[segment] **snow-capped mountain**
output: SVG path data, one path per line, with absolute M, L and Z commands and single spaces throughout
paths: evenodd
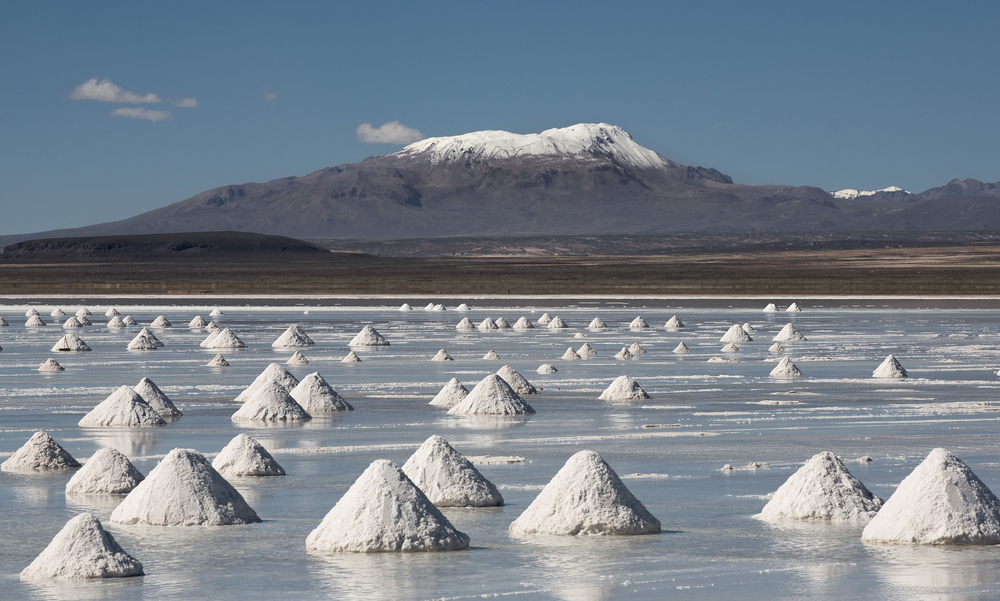
M 853 199 L 861 197 L 872 197 L 877 195 L 886 196 L 890 195 L 895 196 L 902 196 L 911 195 L 911 192 L 895 186 L 892 186 L 882 189 L 870 191 L 866 191 L 854 189 L 846 189 L 830 192 L 836 199 Z

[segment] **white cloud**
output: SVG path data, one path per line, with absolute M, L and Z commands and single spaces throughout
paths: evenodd
M 138 103 L 161 103 L 161 99 L 155 94 L 149 94 L 141 95 L 125 90 L 114 84 L 108 78 L 99 82 L 95 77 L 85 82 L 73 90 L 69 99 L 78 100 L 93 100 L 103 102 Z
M 195 98 L 184 98 L 182 99 L 171 99 L 170 103 L 177 107 L 186 108 L 195 108 L 199 105 Z
M 392 121 L 384 124 L 378 128 L 374 128 L 370 123 L 364 123 L 358 126 L 356 132 L 357 138 L 360 142 L 368 144 L 409 144 L 420 140 L 424 137 L 418 130 L 403 125 L 396 121 Z
M 266 92 L 262 94 L 262 99 L 266 101 L 272 101 L 276 100 L 279 96 L 275 93 L 271 92 Z
M 120 117 L 134 119 L 147 120 L 155 122 L 171 118 L 171 113 L 159 110 L 150 110 L 142 108 L 120 108 L 111 112 L 108 116 L 115 117 Z

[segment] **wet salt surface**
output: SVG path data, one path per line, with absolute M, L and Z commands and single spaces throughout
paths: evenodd
M 699 598 L 989 598 L 1000 592 L 1000 547 L 919 548 L 861 544 L 861 527 L 812 523 L 771 525 L 750 518 L 797 467 L 822 449 L 849 458 L 871 455 L 872 464 L 849 463 L 850 471 L 884 499 L 933 447 L 944 446 L 963 459 L 995 493 L 999 490 L 1000 320 L 988 309 L 818 308 L 805 301 L 802 314 L 761 314 L 764 302 L 725 307 L 693 300 L 664 307 L 563 305 L 554 300 L 528 308 L 479 308 L 489 301 L 474 302 L 472 312 L 398 312 L 397 307 L 312 307 L 224 307 L 218 324 L 235 330 L 249 348 L 222 352 L 230 368 L 204 367 L 218 351 L 198 347 L 208 332 L 177 326 L 153 331 L 167 346 L 147 353 L 124 350 L 138 331 L 161 313 L 178 325 L 213 308 L 184 301 L 185 307 L 115 305 L 141 325 L 112 331 L 104 327 L 107 304 L 88 303 L 94 325 L 75 330 L 94 350 L 86 353 L 53 353 L 48 350 L 64 331 L 59 325 L 25 329 L 24 305 L 0 306 L 11 326 L 0 330 L 0 457 L 10 456 L 37 429 L 44 429 L 80 460 L 109 445 L 126 454 L 145 475 L 173 447 L 193 447 L 212 457 L 241 431 L 256 437 L 287 470 L 287 477 L 232 479 L 264 523 L 247 526 L 179 528 L 133 527 L 108 523 L 118 498 L 65 496 L 69 473 L 34 475 L 0 473 L 0 596 L 15 598 L 189 599 L 194 597 L 395 599 L 466 598 L 510 594 L 549 599 L 661 598 L 670 593 Z M 442 510 L 473 541 L 469 551 L 423 554 L 325 555 L 305 551 L 305 538 L 372 460 L 386 458 L 400 464 L 431 434 L 441 434 L 464 455 L 525 458 L 523 463 L 480 463 L 476 467 L 503 491 L 506 507 Z M 661 535 L 587 538 L 510 535 L 507 528 L 573 452 L 594 449 L 623 477 L 630 489 L 663 524 Z M 299 378 L 318 370 L 357 410 L 300 424 L 259 427 L 232 422 L 233 398 L 271 362 L 283 363 L 294 351 L 269 346 L 292 322 L 300 324 L 316 345 L 300 349 L 311 364 L 286 367 Z M 144 563 L 146 577 L 91 583 L 22 583 L 17 577 L 71 517 L 92 510 L 125 550 Z M 426 404 L 452 376 L 470 386 L 507 363 L 543 390 L 528 399 L 538 414 L 503 420 L 451 416 Z M 185 414 L 161 429 L 81 430 L 76 421 L 120 385 L 135 384 L 150 376 Z M 564 318 L 570 328 L 457 332 L 453 326 L 462 318 L 536 319 L 544 312 Z M 628 403 L 597 401 L 600 391 L 622 373 L 636 378 L 652 399 Z M 730 363 L 707 363 L 723 346 L 718 339 L 737 321 L 757 328 Z M 356 349 L 363 363 L 340 364 L 351 338 L 370 323 L 393 344 L 385 349 Z M 871 380 L 871 371 L 891 352 L 912 377 L 893 381 Z M 599 355 L 574 362 L 558 359 L 580 331 Z M 810 340 L 784 343 L 784 353 L 768 353 L 772 337 L 790 321 Z M 767 377 L 781 355 L 796 361 L 804 375 L 790 382 Z M 636 341 L 649 352 L 626 362 L 613 359 L 614 353 Z M 53 355 L 67 370 L 50 376 L 33 370 Z M 673 331 L 658 328 L 674 313 L 689 327 Z M 626 328 L 638 314 L 654 327 L 640 332 Z M 609 324 L 603 332 L 584 329 L 598 315 Z M 70 313 L 80 306 L 62 302 L 38 308 L 44 316 L 57 304 Z M 683 339 L 693 352 L 680 356 L 669 352 Z M 755 461 L 768 467 L 720 472 L 725 463 L 740 469 Z M 429 361 L 443 347 L 456 361 Z M 534 369 L 548 361 L 558 373 L 539 375 Z M 491 348 L 501 361 L 480 359 Z

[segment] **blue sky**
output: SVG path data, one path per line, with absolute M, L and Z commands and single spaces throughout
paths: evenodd
M 35 1 L 0 4 L 0 234 L 40 231 L 116 220 L 179 201 L 211 187 L 295 175 L 395 151 L 401 145 L 361 142 L 358 127 L 395 122 L 431 137 L 494 128 L 526 133 L 588 121 L 621 125 L 640 143 L 677 162 L 717 168 L 739 182 L 870 189 L 896 185 L 918 192 L 956 177 L 1000 181 L 1000 78 L 996 74 L 1000 3 L 858 2 L 494 2 L 78 3 Z

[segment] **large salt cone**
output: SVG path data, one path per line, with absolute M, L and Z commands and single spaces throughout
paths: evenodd
M 87 513 L 71 518 L 36 559 L 20 573 L 21 580 L 71 580 L 141 576 L 144 572 L 142 564 L 125 552 L 94 515 Z
M 501 416 L 524 415 L 535 413 L 534 409 L 515 392 L 506 381 L 496 374 L 491 374 L 478 383 L 463 401 L 449 409 L 448 413 L 454 415 L 497 415 Z
M 835 522 L 865 522 L 873 518 L 882 506 L 882 500 L 873 494 L 856 478 L 849 471 L 841 459 L 829 452 L 821 452 L 810 459 L 781 485 L 757 517 L 766 521 L 776 521 L 784 519 L 809 520 L 827 520 Z
M 461 454 L 456 451 L 443 437 L 434 435 L 428 438 L 407 461 L 402 467 L 403 471 L 421 490 L 436 507 L 476 507 L 499 506 L 504 504 L 502 496 L 496 487 L 487 479 Z

